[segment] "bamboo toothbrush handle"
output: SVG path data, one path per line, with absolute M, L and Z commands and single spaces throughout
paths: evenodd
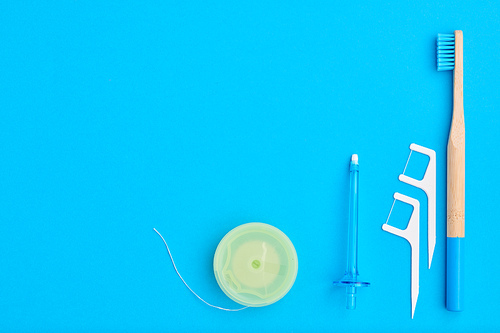
M 463 307 L 463 259 L 465 228 L 465 133 L 463 99 L 463 36 L 462 31 L 455 31 L 455 53 L 453 115 L 447 149 L 447 269 L 447 309 L 451 311 L 462 311 Z
M 464 237 L 465 190 L 465 133 L 464 118 L 463 95 L 463 36 L 461 31 L 455 31 L 455 57 L 454 84 L 453 115 L 450 133 L 448 142 L 447 171 L 447 237 Z

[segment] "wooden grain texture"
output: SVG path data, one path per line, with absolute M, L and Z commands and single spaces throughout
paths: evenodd
M 465 130 L 464 119 L 463 96 L 463 36 L 462 31 L 457 30 L 455 33 L 455 56 L 453 106 L 453 114 L 447 150 L 447 237 L 465 237 Z

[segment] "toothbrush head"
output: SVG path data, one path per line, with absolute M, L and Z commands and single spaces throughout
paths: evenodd
M 438 34 L 437 41 L 437 71 L 453 70 L 455 66 L 455 34 Z

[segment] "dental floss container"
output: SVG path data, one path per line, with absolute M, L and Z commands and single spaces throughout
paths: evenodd
M 254 222 L 241 225 L 228 232 L 219 243 L 214 256 L 214 271 L 217 282 L 224 293 L 237 303 L 250 307 L 260 307 L 272 304 L 284 297 L 293 285 L 298 271 L 298 261 L 295 249 L 289 238 L 277 228 L 268 224 Z

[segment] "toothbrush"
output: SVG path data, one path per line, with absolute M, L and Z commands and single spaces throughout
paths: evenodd
M 463 311 L 463 282 L 464 270 L 463 263 L 464 257 L 465 199 L 465 137 L 463 95 L 463 32 L 457 29 L 453 34 L 438 34 L 437 51 L 437 63 L 438 71 L 449 70 L 454 70 L 453 109 L 453 114 L 447 149 L 447 239 L 446 294 L 446 306 L 449 311 Z

